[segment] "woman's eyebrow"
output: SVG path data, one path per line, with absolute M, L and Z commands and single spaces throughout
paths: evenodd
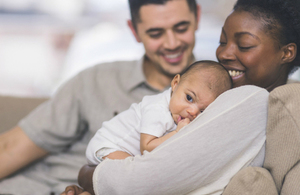
M 249 35 L 256 39 L 260 41 L 259 37 L 258 37 L 255 35 L 251 33 L 246 31 L 241 31 L 243 32 L 238 32 L 233 35 L 237 38 L 242 36 L 243 35 Z

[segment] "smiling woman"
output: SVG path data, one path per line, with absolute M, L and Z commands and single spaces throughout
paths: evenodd
M 282 10 L 276 11 L 278 4 L 283 8 L 289 9 L 287 3 L 278 1 L 274 1 L 272 7 L 267 7 L 267 4 L 259 3 L 253 6 L 253 1 L 238 1 L 234 8 L 235 11 L 229 15 L 224 24 L 220 39 L 220 44 L 216 52 L 218 60 L 228 69 L 232 77 L 235 87 L 248 84 L 256 85 L 267 89 L 270 91 L 276 87 L 287 83 L 288 76 L 295 68 L 299 66 L 298 59 L 297 48 L 300 38 L 295 25 L 293 25 L 294 21 L 293 14 L 298 14 L 291 9 L 290 15 L 286 14 L 282 16 Z

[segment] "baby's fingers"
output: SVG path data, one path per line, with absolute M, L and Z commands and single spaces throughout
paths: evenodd
M 179 131 L 181 128 L 190 123 L 190 120 L 187 118 L 184 119 L 180 121 L 179 122 L 177 127 L 177 131 Z
M 190 122 L 189 118 L 186 118 L 182 120 L 178 123 L 184 126 L 190 123 Z

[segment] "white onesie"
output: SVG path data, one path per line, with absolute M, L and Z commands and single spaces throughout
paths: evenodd
M 140 149 L 140 132 L 158 137 L 160 137 L 176 129 L 177 126 L 174 121 L 169 110 L 169 105 L 171 94 L 171 87 L 169 89 L 159 94 L 150 96 L 145 96 L 139 104 L 135 103 L 127 110 L 119 114 L 110 120 L 103 123 L 102 127 L 99 129 L 89 143 L 86 152 L 87 159 L 89 164 L 95 165 L 101 162 L 103 157 L 114 151 L 124 151 L 134 156 L 141 154 Z

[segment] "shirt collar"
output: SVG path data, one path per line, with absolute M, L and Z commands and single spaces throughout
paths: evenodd
M 155 91 L 160 92 L 159 90 L 153 88 L 148 84 L 145 76 L 143 70 L 143 66 L 145 59 L 145 55 L 143 55 L 136 63 L 133 67 L 131 71 L 131 75 L 129 78 L 125 78 L 128 80 L 124 80 L 125 86 L 124 86 L 127 91 L 130 91 L 139 86 L 144 85 L 149 88 Z M 193 54 L 193 62 L 195 62 L 195 57 Z M 169 88 L 169 86 L 165 88 L 165 90 Z
M 127 91 L 130 91 L 139 86 L 146 83 L 146 79 L 144 74 L 143 71 L 144 56 L 138 60 L 134 66 L 132 66 L 132 68 L 131 72 L 130 77 L 126 78 L 124 81 L 125 86 L 124 86 Z

